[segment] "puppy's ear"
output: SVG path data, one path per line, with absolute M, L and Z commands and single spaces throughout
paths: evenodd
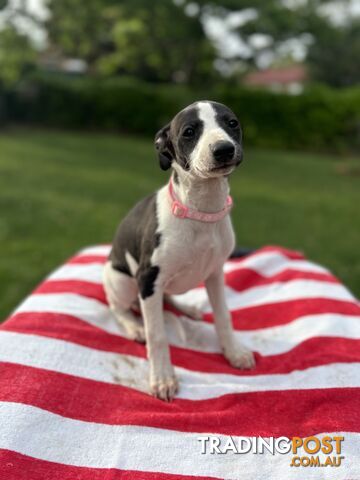
M 171 164 L 174 159 L 175 155 L 174 149 L 172 143 L 170 139 L 170 124 L 168 124 L 159 131 L 157 133 L 155 136 L 155 147 L 158 153 L 159 160 L 160 166 L 164 171 L 170 168 Z

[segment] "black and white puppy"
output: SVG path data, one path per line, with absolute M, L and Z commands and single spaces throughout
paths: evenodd
M 169 183 L 156 192 L 140 201 L 123 220 L 118 228 L 109 259 L 104 268 L 104 287 L 110 307 L 131 338 L 140 341 L 146 341 L 150 368 L 150 388 L 153 395 L 164 400 L 171 400 L 178 390 L 178 384 L 170 358 L 168 341 L 165 333 L 163 306 L 164 298 L 190 316 L 198 316 L 197 312 L 182 306 L 170 296 L 183 293 L 204 282 L 214 314 L 215 326 L 224 355 L 235 368 L 252 368 L 255 364 L 253 353 L 236 341 L 232 330 L 231 317 L 225 302 L 223 266 L 235 246 L 234 234 L 229 214 L 231 205 L 228 177 L 242 161 L 242 140 L 239 122 L 233 112 L 225 106 L 216 102 L 202 101 L 193 104 L 178 113 L 173 120 L 156 134 L 155 143 L 162 169 L 166 170 L 172 167 L 172 174 Z M 133 314 L 132 309 L 140 303 L 143 321 Z

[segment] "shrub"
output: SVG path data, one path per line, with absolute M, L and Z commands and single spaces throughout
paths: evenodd
M 239 116 L 243 125 L 247 144 L 265 147 L 317 150 L 360 150 L 360 87 L 343 90 L 335 90 L 320 86 L 310 88 L 300 95 L 292 96 L 242 88 L 228 85 L 220 85 L 214 89 L 190 90 L 184 86 L 146 84 L 135 79 L 123 77 L 103 80 L 82 77 L 36 74 L 29 78 L 17 87 L 16 91 L 0 94 L 0 119 L 16 122 L 70 128 L 112 130 L 148 135 L 152 135 L 172 117 L 177 111 L 193 101 L 206 98 L 222 102 L 230 106 Z

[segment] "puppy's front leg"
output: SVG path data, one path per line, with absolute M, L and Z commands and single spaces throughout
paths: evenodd
M 215 326 L 224 355 L 233 367 L 246 369 L 255 367 L 255 360 L 252 352 L 240 343 L 235 340 L 234 332 L 233 332 L 230 313 L 226 305 L 224 285 L 224 277 L 223 270 L 220 269 L 215 272 L 206 280 L 205 284 L 214 315 Z
M 163 305 L 163 294 L 162 290 L 154 284 L 154 292 L 149 296 L 140 296 L 141 309 L 144 320 L 146 341 L 147 343 L 147 351 L 150 369 L 150 389 L 152 394 L 158 398 L 169 402 L 174 396 L 178 389 L 178 384 L 170 358 L 169 347 L 164 324 Z

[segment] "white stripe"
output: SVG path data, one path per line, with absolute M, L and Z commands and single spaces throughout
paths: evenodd
M 108 256 L 111 250 L 111 245 L 94 245 L 96 246 L 91 246 L 83 249 L 79 252 L 76 254 L 80 256 L 84 255 L 101 255 Z
M 277 254 L 264 253 L 238 262 L 227 262 L 224 266 L 224 271 L 227 273 L 235 271 L 240 271 L 249 268 L 268 278 L 281 272 L 287 269 L 296 270 L 303 272 L 320 273 L 331 273 L 327 270 L 311 262 L 303 260 L 290 260 L 282 255 Z M 47 280 L 80 280 L 98 283 L 102 283 L 102 274 L 103 262 L 93 262 L 86 264 L 65 264 L 52 273 Z
M 286 282 L 275 282 L 267 285 L 250 288 L 241 292 L 237 292 L 229 287 L 225 287 L 225 292 L 228 306 L 231 311 L 250 307 L 293 300 L 316 298 L 322 298 L 335 300 L 350 301 L 356 302 L 356 300 L 348 290 L 343 285 L 326 282 L 311 280 L 294 280 Z M 207 313 L 211 312 L 211 308 L 208 299 L 205 288 L 196 288 L 176 297 L 178 300 L 198 308 Z
M 129 355 L 125 355 L 93 349 L 61 340 L 31 335 L 1 331 L 0 336 L 0 361 L 26 365 L 108 383 L 125 385 L 143 391 L 148 391 L 147 379 L 148 375 L 148 363 L 145 359 Z M 180 381 L 180 389 L 178 397 L 193 400 L 209 399 L 232 393 L 302 389 L 352 387 L 360 387 L 360 363 L 334 363 L 328 365 L 299 370 L 286 374 L 253 375 L 251 371 L 241 376 L 229 374 L 202 373 L 177 367 L 175 369 Z
M 235 331 L 235 335 L 238 341 L 244 343 L 247 347 L 264 355 L 274 355 L 287 352 L 302 342 L 313 337 L 325 336 L 360 339 L 360 316 L 333 314 L 320 314 L 300 317 L 288 324 L 255 330 Z M 93 299 L 74 294 L 39 294 L 28 297 L 18 309 L 16 313 L 33 312 L 48 312 L 72 315 L 79 319 L 110 333 L 126 337 L 127 333 L 117 322 L 108 307 Z M 173 345 L 194 350 L 209 352 L 221 352 L 214 326 L 206 322 L 194 321 L 183 316 L 179 317 L 169 312 L 165 312 L 167 331 L 169 342 Z
M 313 262 L 306 260 L 302 260 L 290 259 L 280 252 L 275 250 L 268 252 L 263 252 L 255 253 L 248 257 L 233 261 L 226 262 L 224 266 L 224 271 L 227 272 L 249 268 L 268 278 L 269 276 L 275 275 L 288 268 L 295 270 L 320 273 L 331 273 L 328 269 Z M 78 253 L 78 256 L 97 255 L 103 255 L 104 257 L 109 255 L 111 247 L 107 245 L 90 247 L 82 250 Z M 102 264 L 103 263 L 95 262 L 94 263 Z
M 231 310 L 235 310 L 248 307 L 291 300 L 311 298 L 327 298 L 337 300 L 353 301 L 357 302 L 354 296 L 341 284 L 327 282 L 315 280 L 297 280 L 299 279 L 286 282 L 274 282 L 268 285 L 252 287 L 240 292 L 228 287 L 225 288 L 228 305 Z M 84 280 L 97 283 L 101 283 L 102 268 L 99 264 L 91 264 L 87 265 L 65 265 L 50 275 L 49 279 L 54 280 Z M 201 287 L 189 291 L 175 297 L 191 305 L 196 306 L 206 313 L 211 311 L 205 288 Z
M 113 468 L 125 470 L 145 471 L 184 475 L 213 476 L 230 479 L 242 479 L 246 471 L 245 479 L 263 479 L 265 474 L 267 479 L 319 479 L 321 475 L 328 474 L 329 467 L 321 468 L 290 468 L 292 454 L 276 454 L 272 456 L 269 452 L 262 454 L 237 454 L 229 453 L 222 455 L 201 454 L 201 448 L 198 438 L 204 435 L 190 432 L 182 432 L 150 427 L 109 425 L 87 422 L 71 419 L 27 405 L 5 402 L 0 405 L 0 422 L 2 433 L 0 437 L 0 448 L 7 449 L 38 459 L 69 465 L 93 468 Z M 345 458 L 341 467 L 331 469 L 331 479 L 359 478 L 360 472 L 358 457 L 360 446 L 360 435 L 354 433 L 337 432 L 315 435 L 321 439 L 324 435 L 339 435 L 344 437 L 341 453 Z M 239 437 L 233 436 L 234 441 L 238 445 Z M 221 441 L 225 441 L 226 437 L 220 435 Z M 304 455 L 303 451 L 299 449 L 299 456 Z M 321 454 L 321 462 L 326 458 Z
M 331 273 L 327 269 L 312 262 L 305 260 L 297 260 L 291 259 L 278 252 L 262 252 L 252 255 L 241 260 L 227 262 L 224 267 L 224 272 L 230 272 L 236 270 L 249 269 L 253 270 L 266 277 L 270 277 L 277 274 L 286 269 L 297 270 L 304 272 L 321 273 Z
M 48 281 L 69 280 L 78 280 L 91 282 L 95 283 L 102 284 L 102 272 L 104 267 L 104 263 L 91 263 L 87 264 L 66 264 L 59 268 L 49 275 L 47 279 Z
M 68 293 L 66 294 L 37 294 L 31 295 L 24 300 L 22 304 L 15 310 L 14 314 L 28 312 L 37 312 L 58 313 L 75 316 L 75 317 L 110 333 L 117 334 L 123 334 L 122 330 L 116 321 L 108 306 L 94 299 L 75 294 Z
M 360 316 L 352 316 L 333 314 L 320 314 L 301 317 L 289 324 L 254 330 L 234 331 L 235 338 L 253 351 L 259 352 L 263 356 L 282 354 L 287 352 L 306 340 L 316 337 L 338 337 L 352 339 L 360 339 Z M 217 335 L 213 324 L 198 322 L 166 312 L 167 328 L 168 337 L 171 344 L 180 347 L 205 352 L 221 353 Z

